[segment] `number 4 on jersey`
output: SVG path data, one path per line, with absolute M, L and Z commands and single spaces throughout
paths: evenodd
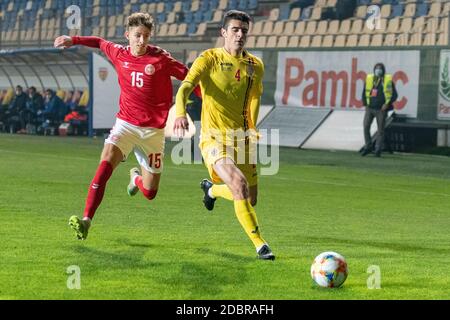
M 239 82 L 241 78 L 240 73 L 240 69 L 238 69 L 235 75 L 235 77 L 237 80 Z

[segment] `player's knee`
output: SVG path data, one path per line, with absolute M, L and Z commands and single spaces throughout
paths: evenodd
M 148 190 L 145 189 L 143 193 L 145 197 L 149 200 L 153 200 L 156 196 L 158 191 L 157 189 L 153 190 L 154 189 Z

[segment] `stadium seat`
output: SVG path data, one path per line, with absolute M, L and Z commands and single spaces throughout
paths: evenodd
M 383 44 L 383 35 L 381 34 L 374 34 L 372 37 L 370 45 L 373 47 L 382 46 Z
M 423 16 L 422 16 L 415 19 L 414 22 L 413 28 L 412 28 L 414 32 L 423 32 L 426 24 L 426 18 Z
M 277 36 L 273 35 L 268 37 L 267 42 L 265 47 L 270 48 L 276 48 L 277 46 Z
M 411 35 L 409 43 L 410 46 L 420 46 L 422 45 L 422 41 L 423 35 L 421 32 L 416 32 Z
M 339 30 L 340 26 L 340 20 L 331 20 L 329 23 L 327 33 L 333 34 L 337 34 Z
M 396 46 L 405 46 L 409 45 L 409 34 L 407 33 L 400 33 L 396 38 Z
M 157 26 L 157 36 L 159 36 L 163 37 L 167 36 L 169 27 L 170 26 L 166 23 L 164 23 Z
M 251 33 L 254 35 L 258 35 L 262 33 L 264 25 L 264 21 L 258 21 L 253 24 L 253 25 Z
M 328 30 L 328 21 L 324 20 L 321 20 L 318 24 L 317 28 L 316 33 L 320 35 L 323 35 L 327 34 Z
M 426 21 L 426 25 L 425 28 L 427 33 L 436 33 L 438 29 L 439 23 L 439 18 L 435 17 L 431 17 Z
M 414 3 L 410 3 L 406 5 L 404 13 L 404 17 L 414 17 L 416 14 L 416 4 Z
M 220 0 L 219 5 L 217 9 L 222 10 L 226 10 L 228 6 L 228 0 Z
M 389 20 L 388 28 L 387 28 L 386 32 L 391 33 L 395 33 L 399 32 L 400 24 L 400 19 L 399 17 L 395 17 L 395 18 Z
M 357 7 L 356 12 L 356 18 L 363 19 L 365 19 L 366 18 L 368 6 L 364 5 Z
M 436 44 L 436 33 L 425 33 L 425 36 L 423 40 L 422 45 L 427 46 L 435 46 Z
M 320 7 L 320 8 L 328 6 L 327 5 L 327 0 L 316 0 L 315 3 L 315 7 Z
M 385 46 L 394 46 L 396 43 L 396 34 L 390 33 L 385 36 L 383 44 Z
M 256 45 L 256 36 L 249 36 L 247 39 L 246 47 L 250 48 L 254 48 Z M 221 38 L 223 39 L 223 37 L 218 37 Z M 216 48 L 218 47 L 216 44 Z
M 440 15 L 442 6 L 441 3 L 442 2 L 432 2 L 430 6 L 429 13 L 428 11 L 428 16 L 438 17 Z
M 449 18 L 447 16 L 446 18 L 442 18 L 440 23 L 440 27 L 439 27 L 438 31 L 444 33 L 448 33 L 449 22 Z
M 386 4 L 381 7 L 381 11 L 380 13 L 382 18 L 388 18 L 391 14 L 391 9 L 392 9 L 390 4 Z
M 289 20 L 291 20 L 295 21 L 300 20 L 301 8 L 294 8 L 292 9 L 291 10 Z
M 186 62 L 186 64 L 192 63 L 197 57 L 199 55 L 198 51 L 194 50 L 193 50 L 189 52 Z
M 311 36 L 307 35 L 303 36 L 302 36 L 299 42 L 299 47 L 306 48 L 310 47 L 311 40 Z
M 266 21 L 264 25 L 264 27 L 261 34 L 264 35 L 271 35 L 273 33 L 274 23 L 273 21 Z
M 328 0 L 327 3 L 327 5 L 325 6 L 330 7 L 335 7 L 337 3 L 337 0 Z
M 199 24 L 195 34 L 195 36 L 204 36 L 206 34 L 207 24 L 208 23 L 204 22 L 200 24 Z
M 353 34 L 359 34 L 363 32 L 363 28 L 365 25 L 364 20 L 360 19 L 358 19 L 353 21 L 350 33 Z
M 175 13 L 182 12 L 182 1 L 177 1 L 176 3 L 175 1 L 174 7 L 172 11 Z
M 321 19 L 322 9 L 323 8 L 317 7 L 316 7 L 312 9 L 311 15 L 309 19 L 314 20 L 319 20 Z
M 346 43 L 346 35 L 337 35 L 335 39 L 334 46 L 337 47 L 345 47 Z
M 168 29 L 167 36 L 171 36 L 169 37 L 175 36 L 177 35 L 178 25 L 179 24 L 170 24 Z
M 278 36 L 278 40 L 277 47 L 280 48 L 286 48 L 288 45 L 288 36 L 284 35 L 279 37 Z
M 271 10 L 270 13 L 268 20 L 271 21 L 277 21 L 279 18 L 280 13 L 279 8 L 275 8 Z
M 221 10 L 216 10 L 213 15 L 212 22 L 219 23 L 222 21 L 223 15 L 223 11 Z
M 338 33 L 341 34 L 349 34 L 350 32 L 351 24 L 351 20 L 347 20 L 349 19 L 341 21 L 339 31 Z
M 255 48 L 264 48 L 266 47 L 267 37 L 265 36 L 258 36 L 256 40 L 256 43 Z
M 79 103 L 78 105 L 82 107 L 87 107 L 89 102 L 89 90 L 87 89 L 85 89 L 82 94 L 80 98 Z
M 188 34 L 187 29 L 187 25 L 186 23 L 182 23 L 178 25 L 178 30 L 177 28 L 176 36 L 180 37 L 185 36 Z
M 304 21 L 300 21 L 296 23 L 296 25 L 295 29 L 294 34 L 299 36 L 303 35 L 305 30 L 306 24 L 306 22 Z
M 304 33 L 306 35 L 314 35 L 316 31 L 317 25 L 317 21 L 308 21 L 306 24 L 306 29 Z
M 334 38 L 333 35 L 326 35 L 323 37 L 322 46 L 322 47 L 326 47 L 328 48 L 333 47 L 334 41 L 333 42 Z
M 294 34 L 295 26 L 295 22 L 293 21 L 289 21 L 285 23 L 283 34 L 288 35 Z
M 313 37 L 311 41 L 311 47 L 321 47 L 322 45 L 322 36 L 320 35 L 317 35 L 313 36 Z
M 283 34 L 284 30 L 284 21 L 277 21 L 275 24 L 273 29 L 272 32 L 275 35 L 279 35 Z
M 412 18 L 408 17 L 403 19 L 402 19 L 400 28 L 400 32 L 407 33 L 411 31 L 413 24 Z
M 289 38 L 288 47 L 291 48 L 297 48 L 299 44 L 299 36 L 295 35 Z
M 360 36 L 358 43 L 358 47 L 369 47 L 370 45 L 371 36 L 368 34 L 364 34 Z
M 356 34 L 352 34 L 348 36 L 347 39 L 346 43 L 346 47 L 356 47 L 358 43 L 358 35 Z

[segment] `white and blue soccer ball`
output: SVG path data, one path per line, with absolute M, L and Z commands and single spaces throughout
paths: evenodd
M 335 252 L 324 252 L 320 254 L 315 258 L 313 263 L 311 267 L 311 276 L 315 283 L 320 286 L 329 288 L 340 287 L 345 281 L 348 275 L 348 271 L 347 264 L 345 258 L 341 255 Z

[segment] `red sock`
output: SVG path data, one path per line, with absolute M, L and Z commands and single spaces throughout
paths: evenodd
M 151 200 L 155 198 L 158 190 L 148 190 L 144 188 L 141 176 L 137 176 L 135 179 L 135 183 L 143 194 L 147 199 Z
M 88 195 L 86 200 L 86 204 L 84 212 L 84 217 L 88 217 L 92 219 L 95 213 L 103 198 L 107 182 L 112 175 L 113 169 L 110 163 L 106 161 L 102 161 L 98 167 L 94 178 L 92 181 L 88 191 Z

